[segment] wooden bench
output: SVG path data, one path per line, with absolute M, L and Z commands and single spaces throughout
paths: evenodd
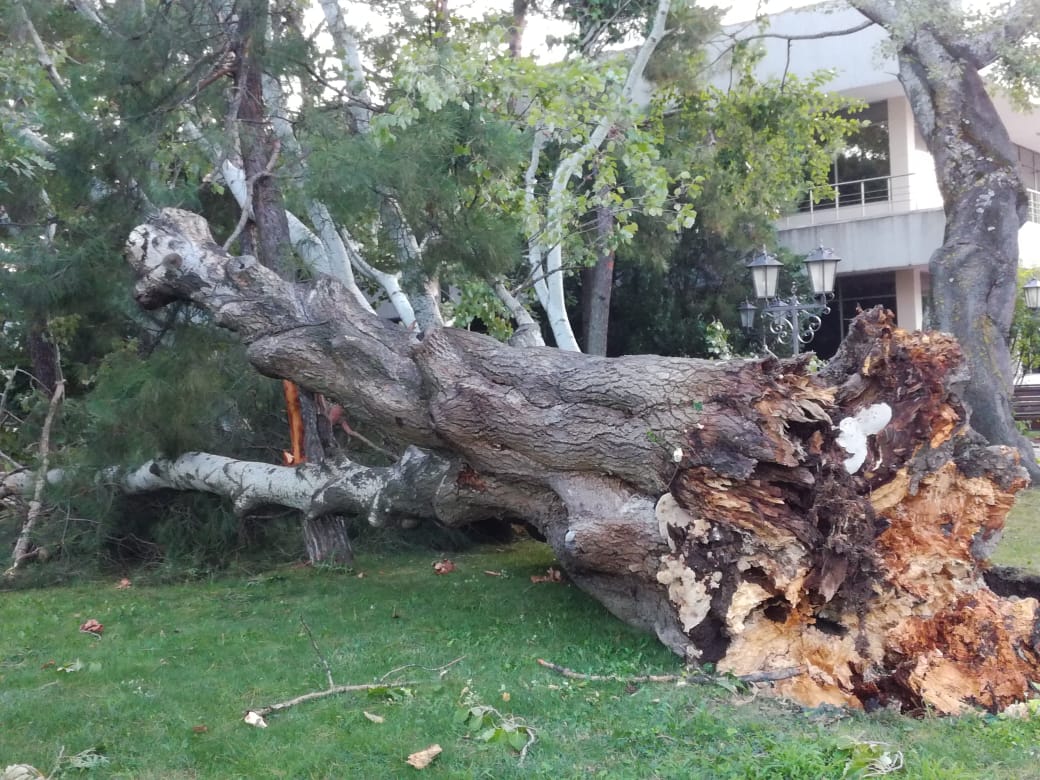
M 1030 429 L 1040 426 L 1040 385 L 1029 385 L 1019 384 L 1014 387 L 1012 402 L 1013 411 L 1015 419 L 1028 422 Z

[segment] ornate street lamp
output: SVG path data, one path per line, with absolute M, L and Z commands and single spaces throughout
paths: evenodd
M 761 299 L 770 299 L 775 297 L 779 274 L 779 270 L 784 266 L 775 256 L 770 254 L 764 249 L 745 264 L 752 272 L 752 276 L 756 298 Z
M 777 297 L 776 290 L 781 262 L 764 250 L 745 264 L 751 270 L 756 296 L 764 303 L 761 310 L 768 325 L 769 334 L 776 343 L 790 344 L 793 356 L 799 354 L 801 346 L 810 343 L 822 325 L 822 317 L 831 312 L 827 302 L 832 299 L 837 264 L 841 259 L 832 249 L 820 247 L 809 253 L 804 262 L 813 289 L 813 299 L 809 301 L 799 300 L 793 284 L 790 297 L 786 299 Z M 748 301 L 739 306 L 742 327 L 747 331 L 753 330 L 757 308 Z M 1040 282 L 1036 283 L 1037 304 L 1040 308 Z
M 827 296 L 833 294 L 837 265 L 842 259 L 835 254 L 834 249 L 826 248 L 821 246 L 809 253 L 804 262 L 811 281 L 814 296 Z
M 1024 286 L 1023 291 L 1027 308 L 1034 311 L 1040 309 L 1040 280 L 1033 276 Z
M 746 300 L 737 307 L 740 314 L 741 325 L 744 330 L 749 331 L 753 329 L 757 308 L 754 304 Z

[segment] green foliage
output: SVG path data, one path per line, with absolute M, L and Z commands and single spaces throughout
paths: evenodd
M 472 704 L 473 696 L 468 687 L 463 689 L 462 698 L 466 703 L 456 711 L 455 723 L 464 727 L 467 733 L 474 739 L 483 743 L 505 745 L 524 755 L 536 739 L 535 730 L 518 719 L 503 715 L 493 707 L 481 704 Z
M 734 87 L 725 93 L 712 87 L 691 95 L 683 104 L 683 112 L 671 129 L 672 146 L 682 165 L 703 172 L 702 195 L 697 204 L 700 219 L 707 227 L 730 241 L 742 239 L 761 244 L 768 232 L 763 225 L 792 208 L 810 187 L 825 185 L 833 158 L 845 139 L 860 123 L 847 113 L 861 104 L 843 97 L 822 92 L 828 76 L 823 73 L 803 80 L 790 75 L 783 80 L 757 80 L 751 76 L 751 61 L 734 63 L 739 73 Z M 709 144 L 696 143 L 707 137 Z M 746 224 L 756 225 L 749 233 Z
M 508 312 L 488 285 L 475 282 L 464 282 L 459 289 L 459 301 L 453 306 L 454 322 L 455 327 L 468 328 L 478 319 L 488 334 L 501 341 L 507 340 L 513 334 L 513 329 Z
M 168 343 L 143 356 L 139 344 L 132 342 L 106 356 L 97 371 L 95 388 L 83 404 L 90 421 L 82 432 L 83 441 L 96 442 L 99 448 L 90 458 L 96 465 L 117 463 L 134 464 L 155 456 L 175 457 L 186 451 L 222 451 L 229 454 L 263 459 L 278 451 L 280 440 L 270 432 L 282 415 L 279 383 L 258 376 L 247 362 L 243 345 L 230 335 L 202 325 L 182 324 Z
M 577 28 L 575 34 L 565 37 L 564 41 L 570 48 L 579 49 L 586 53 L 594 52 L 605 46 L 618 44 L 633 36 L 644 35 L 648 32 L 648 19 L 658 7 L 656 0 L 572 0 L 552 0 L 552 7 L 561 17 L 574 23 Z
M 726 328 L 720 320 L 714 318 L 706 327 L 705 337 L 707 350 L 712 358 L 725 360 L 734 357 L 733 349 L 730 343 L 730 335 Z
M 850 741 L 847 745 L 843 746 L 842 750 L 848 757 L 841 777 L 853 780 L 862 780 L 863 778 L 876 777 L 899 772 L 905 767 L 903 755 L 900 751 L 891 749 L 888 745 L 878 742 Z
M 1040 369 L 1040 314 L 1028 309 L 1025 304 L 1024 295 L 1016 295 L 1015 306 L 1010 334 L 1011 354 L 1023 373 L 1032 373 Z M 1024 284 L 1036 276 L 1034 272 L 1028 269 L 1019 269 L 1017 289 L 1021 290 Z
M 718 236 L 699 226 L 684 232 L 672 252 L 672 263 L 664 267 L 650 265 L 631 255 L 628 247 L 618 251 L 615 276 L 616 284 L 611 314 L 609 354 L 661 354 L 695 357 L 713 357 L 708 328 L 710 323 L 720 321 L 733 340 L 731 346 L 735 353 L 745 352 L 747 348 L 740 330 L 736 306 L 746 295 L 748 281 L 743 263 L 743 254 L 723 245 Z

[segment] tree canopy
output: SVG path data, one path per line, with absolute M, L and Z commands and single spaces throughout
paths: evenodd
M 20 1 L 4 3 L 0 70 L 8 87 L 0 112 L 0 233 L 9 283 L 3 286 L 4 370 L 13 371 L 4 404 L 3 451 L 17 462 L 29 462 L 56 376 L 66 379 L 68 402 L 54 436 L 57 462 L 92 469 L 190 450 L 214 450 L 230 456 L 277 457 L 283 448 L 276 388 L 250 375 L 239 347 L 215 331 L 207 314 L 185 305 L 154 316 L 134 308 L 119 250 L 132 223 L 159 207 L 175 206 L 204 212 L 218 237 L 243 252 L 258 251 L 257 199 L 275 193 L 284 212 L 289 244 L 276 249 L 301 280 L 325 272 L 346 283 L 363 306 L 381 306 L 408 329 L 445 323 L 478 327 L 503 339 L 577 349 L 568 300 L 576 272 L 594 261 L 603 240 L 638 271 L 671 268 L 692 242 L 726 248 L 730 259 L 770 238 L 770 220 L 825 177 L 830 155 L 854 123 L 840 112 L 848 102 L 824 93 L 822 77 L 758 83 L 750 75 L 750 59 L 737 57 L 729 90 L 711 87 L 701 43 L 718 28 L 718 12 L 680 3 L 625 4 L 625 13 L 590 20 L 591 5 L 560 2 L 541 10 L 577 20 L 576 31 L 596 35 L 559 44 L 563 59 L 546 63 L 511 51 L 508 8 L 477 19 L 454 16 L 448 7 L 387 3 L 379 7 L 391 24 L 381 35 L 364 34 L 348 26 L 336 2 L 322 2 L 320 21 L 295 4 L 133 3 L 55 5 Z M 707 303 L 695 319 L 694 337 L 721 308 L 719 287 L 677 287 L 664 276 L 661 282 Z M 258 61 L 261 95 L 237 76 L 247 55 Z M 654 291 L 631 295 L 626 306 L 659 312 Z M 606 235 L 597 235 L 592 214 L 607 206 L 614 222 Z M 262 112 L 254 121 L 243 117 L 244 101 Z M 667 343 L 689 355 L 699 341 Z M 634 36 L 636 48 L 609 48 Z
M 1040 661 L 1034 641 L 1037 601 L 1001 599 L 983 580 L 984 557 L 1025 474 L 1007 448 L 990 447 L 972 430 L 960 391 L 964 355 L 950 335 L 902 332 L 880 308 L 859 317 L 836 358 L 817 375 L 806 356 L 718 362 L 641 354 L 609 359 L 578 353 L 566 280 L 587 264 L 610 271 L 612 251 L 657 269 L 686 254 L 666 279 L 704 297 L 726 256 L 767 235 L 768 222 L 824 174 L 830 154 L 855 122 L 812 80 L 753 81 L 741 46 L 728 90 L 706 87 L 700 46 L 715 17 L 667 0 L 645 5 L 555 4 L 579 19 L 578 33 L 562 61 L 546 65 L 520 55 L 525 4 L 482 20 L 456 19 L 444 2 L 400 11 L 386 36 L 371 38 L 349 29 L 335 0 L 320 3 L 332 44 L 324 49 L 303 25 L 299 7 L 265 2 L 35 6 L 21 0 L 10 6 L 9 58 L 36 58 L 23 83 L 28 112 L 3 115 L 12 150 L 3 245 L 13 357 L 30 368 L 12 373 L 2 404 L 17 442 L 12 458 L 38 459 L 38 467 L 4 475 L 2 496 L 31 496 L 8 575 L 39 551 L 43 498 L 50 483 L 74 490 L 78 460 L 83 494 L 111 485 L 117 501 L 162 490 L 209 493 L 227 500 L 241 524 L 272 507 L 295 512 L 312 562 L 349 559 L 348 518 L 379 526 L 464 526 L 486 519 L 528 523 L 547 541 L 569 578 L 625 621 L 650 631 L 687 661 L 768 680 L 807 704 L 1000 709 L 1025 697 Z M 164 553 L 173 523 L 140 511 L 93 533 Z M 245 366 L 281 382 L 291 441 L 267 423 L 279 393 Z M 635 49 L 614 53 L 598 45 L 637 29 Z M 63 529 L 89 527 L 75 495 Z M 1007 227 L 1014 210 L 1003 189 L 993 206 Z M 667 298 L 646 284 L 637 294 L 655 309 Z M 454 326 L 476 319 L 499 339 Z M 692 272 L 698 252 L 718 256 Z

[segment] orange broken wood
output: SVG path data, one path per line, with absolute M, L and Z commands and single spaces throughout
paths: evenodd
M 306 461 L 304 450 L 304 426 L 298 385 L 288 380 L 283 380 L 283 391 L 285 398 L 290 437 L 290 451 L 283 451 L 283 462 L 287 465 L 298 465 Z
M 738 676 L 794 666 L 804 671 L 775 682 L 775 690 L 808 706 L 825 704 L 868 708 L 896 705 L 904 711 L 958 714 L 979 707 L 995 713 L 1032 694 L 1031 681 L 1040 679 L 1040 606 L 1035 598 L 1001 598 L 985 585 L 986 557 L 999 537 L 1016 492 L 1028 483 L 1014 450 L 988 446 L 968 426 L 970 414 L 959 393 L 964 363 L 959 346 L 950 335 L 906 332 L 895 327 L 891 313 L 876 309 L 857 318 L 840 354 L 822 374 L 820 388 L 788 368 L 749 402 L 765 420 L 747 475 L 736 473 L 741 462 L 708 459 L 677 471 L 670 494 L 659 500 L 657 514 L 672 546 L 657 576 L 676 606 L 682 627 L 691 644 L 686 656 Z M 842 465 L 849 453 L 834 438 L 843 421 L 876 404 L 885 404 L 892 416 L 881 432 L 864 438 L 865 455 L 851 471 Z M 724 431 L 693 427 L 683 448 L 690 460 L 705 448 L 718 453 Z M 734 429 L 748 441 L 752 428 Z

